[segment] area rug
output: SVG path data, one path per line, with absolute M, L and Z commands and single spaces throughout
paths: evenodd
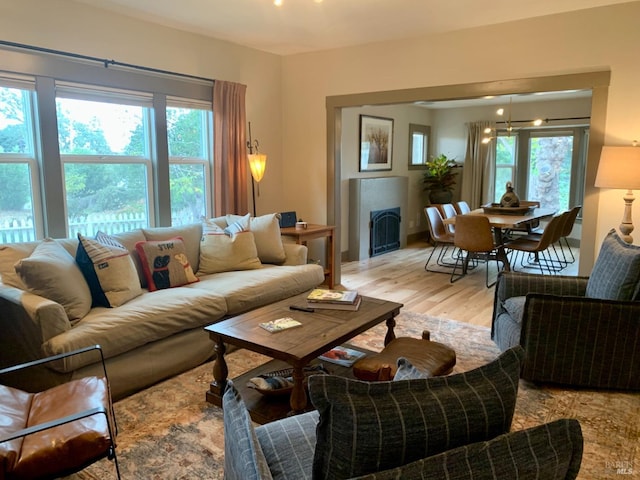
M 115 408 L 119 427 L 118 444 L 118 458 L 123 479 L 223 479 L 224 449 L 222 410 L 207 403 L 204 398 L 212 375 L 212 364 L 208 363 L 117 402 Z M 640 394 L 562 389 L 536 386 L 521 380 L 512 430 L 520 430 L 564 417 L 576 418 L 580 421 L 584 438 L 584 452 L 579 479 L 640 478 Z M 431 339 L 449 345 L 457 352 L 457 362 L 454 373 L 473 369 L 494 359 L 499 353 L 486 328 L 404 311 L 397 319 L 396 334 L 419 338 L 425 328 L 431 332 Z M 265 356 L 239 349 L 227 356 L 231 378 L 268 360 Z M 68 479 L 101 479 L 115 478 L 113 464 L 105 459 Z M 356 337 L 351 343 L 374 350 L 381 350 L 386 327 L 381 325 Z M 622 473 L 629 474 L 625 477 L 617 477 Z

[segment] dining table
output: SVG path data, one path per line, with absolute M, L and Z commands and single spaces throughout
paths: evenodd
M 511 269 L 504 245 L 504 233 L 514 229 L 529 226 L 545 218 L 551 217 L 556 213 L 555 209 L 539 207 L 533 207 L 524 212 L 520 209 L 515 209 L 511 213 L 505 208 L 481 208 L 475 209 L 463 215 L 480 215 L 484 216 L 488 219 L 493 231 L 496 245 L 497 258 L 503 263 L 505 271 L 510 271 Z M 455 220 L 457 215 L 443 220 L 444 225 L 455 225 Z

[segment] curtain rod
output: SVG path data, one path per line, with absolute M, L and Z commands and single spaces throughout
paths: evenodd
M 590 115 L 585 117 L 574 117 L 554 118 L 550 118 L 542 119 L 543 123 L 547 123 L 551 121 L 559 121 L 582 120 L 590 120 Z M 520 120 L 502 121 L 498 121 L 494 123 L 498 124 L 529 123 L 535 122 L 535 118 L 530 120 Z
M 180 73 L 149 67 L 140 66 L 117 61 L 112 59 L 104 59 L 86 55 L 67 52 L 46 48 L 17 43 L 8 41 L 0 40 L 0 45 L 44 53 L 51 54 L 100 63 L 106 68 L 110 66 L 116 66 L 129 68 L 154 73 L 169 75 L 210 82 L 215 81 L 209 78 Z

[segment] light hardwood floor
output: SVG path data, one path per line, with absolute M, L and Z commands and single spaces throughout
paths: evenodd
M 361 294 L 404 303 L 404 310 L 490 327 L 491 322 L 495 287 L 485 287 L 485 268 L 484 264 L 456 282 L 451 283 L 449 274 L 430 273 L 424 270 L 424 265 L 432 247 L 427 242 L 419 242 L 407 246 L 406 248 L 364 260 L 342 263 L 341 269 L 342 275 L 341 284 L 344 288 L 358 290 Z M 564 270 L 562 275 L 576 275 L 577 263 Z M 491 262 L 490 278 L 494 278 L 496 269 L 495 262 Z M 574 255 L 579 252 L 574 248 Z

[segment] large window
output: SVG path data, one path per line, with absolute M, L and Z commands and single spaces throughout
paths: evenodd
M 55 58 L 67 68 L 60 68 L 63 79 L 5 72 L 0 72 L 0 243 L 34 240 L 45 236 L 72 237 L 78 233 L 93 235 L 99 230 L 110 234 L 141 227 L 177 225 L 195 222 L 213 213 L 212 173 L 213 139 L 211 98 L 211 81 L 127 70 L 104 72 L 104 66 L 91 66 L 92 74 L 87 74 L 87 64 L 77 69 L 77 63 Z M 74 73 L 83 81 L 73 81 Z
M 118 103 L 94 100 L 84 100 L 59 96 L 56 100 L 56 111 L 60 152 L 64 170 L 64 187 L 68 221 L 69 234 L 74 237 L 78 232 L 88 236 L 100 230 L 112 233 L 148 226 L 151 201 L 149 195 L 151 162 L 148 129 L 150 109 L 144 106 L 125 104 L 122 97 Z
M 34 239 L 37 234 L 36 228 L 39 222 L 36 218 L 34 208 L 38 201 L 37 193 L 39 188 L 36 157 L 36 146 L 34 134 L 33 86 L 32 82 L 21 82 L 11 79 L 5 79 L 3 87 L 0 83 L 0 243 L 25 241 Z
M 582 204 L 584 189 L 584 174 L 588 131 L 586 127 L 570 128 L 565 127 L 536 130 L 528 130 L 524 129 L 510 135 L 498 134 L 496 145 L 496 168 L 495 199 L 498 203 L 505 190 L 506 182 L 512 182 L 514 189 L 521 199 L 540 202 L 541 206 L 561 211 Z

